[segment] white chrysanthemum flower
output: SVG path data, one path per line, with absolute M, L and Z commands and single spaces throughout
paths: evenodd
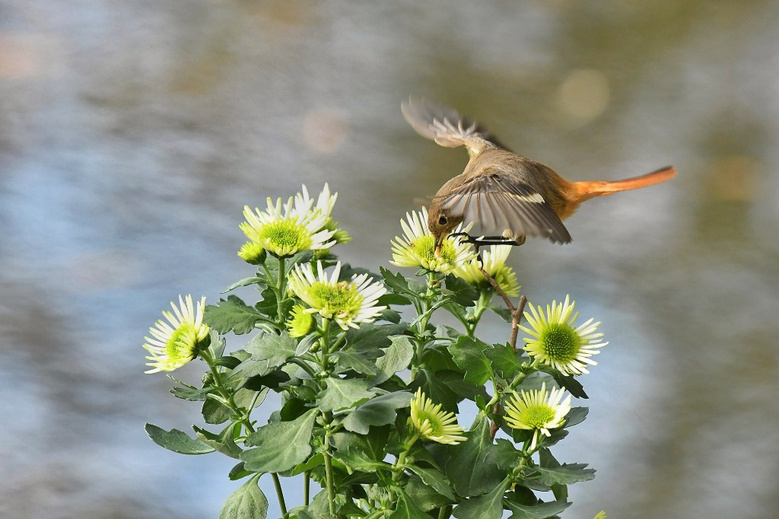
M 457 423 L 456 416 L 452 412 L 441 411 L 441 404 L 436 404 L 422 392 L 422 388 L 419 388 L 410 403 L 410 412 L 409 423 L 421 437 L 443 444 L 456 445 L 468 439 L 462 435 L 464 431 Z
M 428 213 L 424 207 L 420 212 L 406 213 L 406 220 L 401 220 L 401 225 L 404 233 L 403 237 L 397 237 L 391 242 L 393 258 L 389 263 L 401 267 L 421 267 L 429 271 L 438 272 L 446 274 L 450 273 L 462 265 L 475 258 L 474 248 L 455 237 L 447 236 L 444 240 L 440 251 L 440 255 L 436 255 L 435 239 L 427 227 Z M 453 233 L 462 232 L 462 227 L 458 226 Z
M 302 186 L 302 193 L 298 193 L 295 198 L 295 208 L 300 207 L 303 212 L 305 212 L 305 208 L 311 206 L 314 211 L 319 211 L 327 216 L 327 220 L 324 226 L 325 230 L 333 231 L 332 240 L 336 243 L 346 243 L 352 240 L 346 231 L 339 228 L 339 223 L 332 218 L 331 214 L 339 193 L 331 193 L 329 186 L 326 182 L 324 187 L 317 199 L 315 204 L 309 194 L 305 185 Z
M 488 250 L 482 251 L 482 268 L 492 277 L 507 296 L 512 297 L 518 296 L 520 287 L 517 280 L 516 274 L 513 269 L 505 264 L 512 247 L 508 245 L 490 245 Z M 454 274 L 472 285 L 485 288 L 491 286 L 479 268 L 479 258 L 477 257 L 455 269 Z
M 196 357 L 199 343 L 208 336 L 210 329 L 203 321 L 206 297 L 202 297 L 195 308 L 191 294 L 185 298 L 179 297 L 179 308 L 171 301 L 172 312 L 163 310 L 163 316 L 169 321 L 158 320 L 149 331 L 153 338 L 145 337 L 146 343 L 142 345 L 150 354 L 147 358 L 147 365 L 152 367 L 147 373 L 155 373 L 161 371 L 172 371 L 184 365 Z
M 326 249 L 337 243 L 333 238 L 336 231 L 327 227 L 330 222 L 330 211 L 338 194 L 331 196 L 328 188 L 320 195 L 318 205 L 314 206 L 315 201 L 309 197 L 304 185 L 302 193 L 290 198 L 283 206 L 280 197 L 274 204 L 271 198 L 267 198 L 267 207 L 264 212 L 257 208 L 253 211 L 246 205 L 243 212 L 246 221 L 240 224 L 240 228 L 250 240 L 261 245 L 264 249 L 278 257 L 292 256 L 300 251 Z
M 295 197 L 295 207 L 301 214 L 312 210 L 319 211 L 326 216 L 330 217 L 333 208 L 337 200 L 338 193 L 331 193 L 329 186 L 326 182 L 323 189 L 319 195 L 315 203 L 313 199 L 309 194 L 306 186 L 303 184 L 301 193 L 297 193 Z
M 599 353 L 599 349 L 609 343 L 600 341 L 604 334 L 596 332 L 600 322 L 593 323 L 593 318 L 577 327 L 573 325 L 579 313 L 574 313 L 575 302 L 570 302 L 568 294 L 563 304 L 554 301 L 546 309 L 546 313 L 539 307 L 529 304 L 530 312 L 524 315 L 530 327 L 520 326 L 521 329 L 533 337 L 525 338 L 524 350 L 532 357 L 538 358 L 544 363 L 556 369 L 565 375 L 576 375 L 589 373 L 586 366 L 598 364 L 589 357 Z
M 319 261 L 317 267 L 319 278 L 315 275 L 311 264 L 296 265 L 289 277 L 289 286 L 293 293 L 309 306 L 308 312 L 319 313 L 322 317 L 336 321 L 342 329 L 357 328 L 359 323 L 372 322 L 386 307 L 376 305 L 378 299 L 387 292 L 382 283 L 375 282 L 366 274 L 355 275 L 350 281 L 339 281 L 341 263 L 338 261 L 329 279 Z
M 559 428 L 564 424 L 564 420 L 571 408 L 571 395 L 561 402 L 564 392 L 560 387 L 547 391 L 544 382 L 541 389 L 528 391 L 521 390 L 520 394 L 515 393 L 505 407 L 507 424 L 514 429 L 534 430 L 530 451 L 535 450 L 538 442 L 538 433 L 550 437 L 549 430 Z

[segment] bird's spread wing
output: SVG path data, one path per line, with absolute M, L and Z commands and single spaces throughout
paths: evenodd
M 473 222 L 480 226 L 484 235 L 505 235 L 508 230 L 512 238 L 528 235 L 547 237 L 554 242 L 567 243 L 571 241 L 571 237 L 561 220 L 544 198 L 528 185 L 509 178 L 505 175 L 498 173 L 490 173 L 473 177 L 440 199 L 441 209 L 449 215 L 462 216 L 464 223 Z
M 438 105 L 423 99 L 410 98 L 409 101 L 401 104 L 401 109 L 405 118 L 415 131 L 424 137 L 433 140 L 438 144 L 445 147 L 465 146 L 471 156 L 476 155 L 486 148 L 491 147 L 503 147 L 489 133 L 485 128 L 461 116 L 453 109 Z

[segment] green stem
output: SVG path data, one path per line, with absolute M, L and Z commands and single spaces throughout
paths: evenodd
M 324 456 L 326 476 L 326 484 L 328 496 L 329 513 L 333 516 L 336 516 L 335 505 L 335 487 L 332 462 L 331 446 L 330 441 L 332 416 L 330 412 L 323 412 L 322 415 L 324 423 L 325 436 L 324 437 Z M 330 332 L 330 319 L 324 318 L 322 321 L 322 325 L 320 341 L 320 366 L 322 374 L 329 376 Z M 316 380 L 321 389 L 324 389 L 324 380 L 318 376 Z
M 329 374 L 329 359 L 330 347 L 329 338 L 330 319 L 324 318 L 322 320 L 322 325 L 320 341 L 320 359 L 321 371 Z
M 286 517 L 288 512 L 287 511 L 285 500 L 282 489 L 280 480 L 277 473 L 271 473 L 272 476 L 280 507 L 281 512 L 283 517 Z
M 239 423 L 244 427 L 249 434 L 256 432 L 249 417 L 249 412 L 236 404 L 233 397 L 233 393 L 226 388 L 223 382 L 222 374 L 215 363 L 215 359 L 205 350 L 200 353 L 201 358 L 206 362 L 213 376 L 214 386 Z M 274 483 L 281 511 L 286 518 L 287 512 L 286 505 L 282 487 L 277 473 L 271 473 Z
M 286 285 L 285 258 L 281 257 L 277 259 L 279 264 L 278 271 L 279 276 L 276 296 L 277 298 L 277 321 L 281 326 L 284 322 L 283 309 L 283 302 L 285 297 Z
M 325 451 L 324 456 L 326 475 L 326 483 L 328 495 L 329 513 L 335 517 L 335 489 L 333 473 L 332 461 L 329 442 L 329 434 L 325 434 Z
M 465 327 L 467 336 L 470 337 L 475 337 L 475 330 L 482 316 L 487 309 L 492 298 L 492 292 L 488 290 L 482 290 L 479 298 L 473 310 L 471 317 L 463 323 Z
M 393 481 L 399 481 L 405 470 L 406 466 L 406 458 L 412 447 L 419 438 L 419 433 L 415 433 L 411 438 L 403 442 L 401 451 L 391 469 L 393 473 Z
M 235 403 L 233 394 L 224 384 L 221 372 L 215 364 L 215 359 L 205 350 L 200 352 L 200 356 L 207 364 L 213 376 L 214 386 L 217 391 L 233 414 L 235 419 L 245 427 L 248 433 L 252 433 L 255 431 L 249 418 L 247 410 L 240 407 Z
M 430 303 L 426 298 L 422 303 L 421 307 L 421 311 L 418 316 L 415 320 L 417 327 L 417 336 L 422 337 L 427 327 L 428 322 L 430 317 Z
M 307 506 L 310 504 L 310 472 L 305 470 L 304 477 L 304 505 Z
M 287 361 L 297 365 L 307 372 L 312 378 L 316 378 L 317 374 L 310 364 L 305 360 L 301 358 L 297 357 L 292 357 Z
M 445 506 L 439 510 L 438 519 L 446 519 L 450 517 L 450 508 L 447 504 L 447 506 Z
M 411 326 L 416 325 L 418 331 L 417 336 L 420 337 L 424 334 L 433 311 L 439 307 L 431 305 L 431 302 L 435 299 L 438 292 L 437 287 L 439 283 L 436 279 L 435 274 L 431 272 L 427 277 L 427 283 L 428 287 L 426 293 L 421 296 L 421 305 L 415 305 L 417 310 L 418 317 L 414 321 Z
M 408 450 L 403 450 L 399 455 L 393 467 L 393 481 L 399 481 L 405 469 L 405 461 L 407 456 Z

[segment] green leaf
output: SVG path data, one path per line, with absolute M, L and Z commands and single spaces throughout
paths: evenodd
M 503 503 L 503 496 L 510 483 L 510 478 L 507 477 L 490 492 L 481 496 L 467 499 L 456 507 L 453 511 L 453 515 L 459 519 L 501 519 L 504 510 Z
M 236 334 L 245 334 L 255 329 L 255 325 L 264 319 L 262 315 L 254 308 L 246 305 L 241 299 L 234 295 L 229 295 L 227 300 L 221 299 L 217 305 L 207 305 L 205 309 L 204 318 L 205 323 L 215 330 L 222 334 L 232 331 Z
M 577 398 L 589 399 L 581 383 L 571 375 L 566 376 L 551 367 L 544 366 L 543 371 L 551 375 L 554 379 L 558 386 L 565 388 L 572 395 Z
M 297 465 L 288 471 L 286 471 L 282 474 L 286 477 L 291 477 L 311 470 L 317 467 L 321 466 L 325 463 L 323 454 L 317 453 L 312 456 L 305 462 Z
M 420 369 L 417 373 L 416 377 L 410 386 L 411 390 L 421 387 L 426 396 L 431 399 L 434 403 L 440 403 L 445 411 L 457 413 L 458 409 L 457 403 L 458 399 L 454 391 L 445 383 L 440 378 L 438 373 L 434 373 L 426 369 Z
M 445 279 L 445 289 L 441 292 L 458 305 L 465 307 L 474 306 L 475 301 L 479 298 L 479 290 L 471 284 L 450 273 Z
M 411 498 L 401 489 L 396 489 L 395 491 L 398 495 L 398 500 L 396 504 L 396 509 L 389 515 L 388 519 L 431 519 L 430 516 L 417 506 Z
M 245 470 L 245 464 L 242 462 L 240 462 L 233 467 L 228 474 L 228 478 L 233 481 L 237 480 L 242 479 L 247 476 L 255 474 L 254 472 L 249 471 Z
M 458 371 L 441 370 L 435 374 L 441 382 L 447 386 L 454 394 L 458 396 L 458 400 L 467 399 L 474 400 L 478 394 L 487 401 L 491 398 L 487 393 L 484 385 L 479 385 L 463 380 L 463 374 Z
M 368 434 L 370 427 L 386 425 L 393 423 L 397 416 L 397 409 L 407 407 L 414 396 L 409 393 L 402 391 L 401 392 L 389 393 L 375 397 L 360 405 L 344 419 L 343 424 L 346 429 L 353 432 L 361 434 Z
M 547 503 L 541 503 L 534 505 L 522 505 L 511 501 L 507 501 L 507 505 L 513 513 L 508 519 L 546 519 L 557 515 L 563 512 L 571 503 L 564 501 L 554 501 Z
M 219 452 L 233 458 L 238 459 L 242 449 L 235 444 L 235 432 L 236 428 L 240 428 L 240 424 L 232 423 L 218 434 L 210 432 L 197 426 L 192 426 L 199 440 L 212 447 Z
M 528 478 L 532 478 L 550 487 L 554 485 L 568 485 L 580 482 L 592 480 L 595 476 L 595 470 L 586 468 L 588 464 L 564 464 L 553 468 L 533 467 L 534 474 L 528 476 Z
M 542 447 L 539 451 L 539 466 L 534 466 L 527 479 L 542 483 L 542 484 L 553 488 L 593 479 L 595 474 L 595 470 L 586 468 L 588 464 L 560 464 L 554 457 L 549 449 Z
M 310 505 L 296 512 L 299 519 L 341 519 L 338 517 L 334 516 L 329 513 L 329 508 L 328 491 L 325 489 L 315 495 L 311 501 Z M 337 511 L 338 502 L 342 495 L 337 493 L 336 496 L 336 509 Z
M 255 285 L 265 286 L 266 282 L 266 278 L 263 276 L 253 276 L 246 278 L 242 279 L 234 283 L 225 289 L 222 293 L 230 292 L 238 288 L 257 284 Z
M 219 516 L 220 519 L 266 519 L 268 510 L 268 500 L 258 486 L 259 474 L 250 479 L 229 496 L 222 509 Z
M 213 390 L 210 388 L 205 388 L 201 389 L 188 386 L 177 386 L 170 389 L 171 394 L 180 399 L 191 401 L 204 401 L 208 394 Z
M 340 372 L 350 370 L 362 375 L 375 375 L 379 371 L 375 364 L 372 360 L 370 356 L 363 353 L 343 350 L 345 351 L 340 351 L 333 355 L 336 364 Z
M 381 306 L 395 306 L 408 305 L 412 302 L 405 296 L 399 294 L 393 293 L 386 293 L 378 299 L 377 304 Z
M 390 470 L 391 466 L 382 460 L 386 454 L 383 448 L 386 444 L 380 445 L 376 445 L 370 437 L 342 431 L 333 435 L 333 441 L 335 449 L 334 456 L 343 463 L 350 469 L 350 473 L 354 470 L 370 473 L 374 473 L 380 470 Z M 386 436 L 382 431 L 381 435 L 386 443 Z
M 347 347 L 343 349 L 355 351 L 360 351 L 373 354 L 375 359 L 382 355 L 381 349 L 388 347 L 391 343 L 388 336 L 401 334 L 408 329 L 406 324 L 391 324 L 379 325 L 367 323 L 363 323 L 358 329 L 349 329 L 346 334 Z
M 455 343 L 447 347 L 454 361 L 459 368 L 465 372 L 464 380 L 475 384 L 482 385 L 493 376 L 490 362 L 483 352 L 490 347 L 481 341 L 477 339 L 466 336 L 461 336 Z
M 209 338 L 210 340 L 207 347 L 210 356 L 215 359 L 221 357 L 224 353 L 226 346 L 226 340 L 219 334 L 217 330 L 212 329 L 209 334 Z
M 222 356 L 215 359 L 214 365 L 218 367 L 225 367 L 229 370 L 233 370 L 240 364 L 243 359 L 228 355 L 229 356 Z
M 427 512 L 434 509 L 440 509 L 453 501 L 443 496 L 437 492 L 431 487 L 423 482 L 419 476 L 412 474 L 403 489 L 419 508 Z
M 451 370 L 460 370 L 454 362 L 451 354 L 443 344 L 437 344 L 433 345 L 429 344 L 423 349 L 421 359 L 422 363 L 422 367 L 432 371 Z M 454 343 L 462 334 L 457 330 L 452 341 L 441 341 L 449 344 Z
M 452 501 L 456 499 L 448 480 L 440 471 L 431 469 L 423 468 L 416 465 L 411 465 L 407 467 L 420 477 L 422 481 L 433 489 L 439 494 Z
M 254 308 L 261 313 L 271 318 L 271 320 L 276 320 L 278 316 L 279 311 L 276 294 L 273 289 L 267 288 L 261 292 L 261 299 L 256 303 Z M 281 317 L 287 317 L 294 303 L 293 299 L 286 298 L 282 300 L 281 311 Z
M 415 293 L 410 289 L 406 278 L 399 273 L 394 273 L 383 267 L 380 267 L 380 272 L 388 289 L 393 293 L 398 294 L 404 294 L 415 295 Z
M 464 434 L 469 439 L 453 448 L 454 452 L 445 468 L 448 476 L 458 494 L 464 497 L 482 495 L 492 490 L 502 482 L 507 473 L 498 467 L 498 452 L 494 447 L 490 434 L 490 427 L 489 420 L 481 413 L 471 430 Z
M 256 361 L 266 361 L 269 367 L 273 368 L 281 366 L 289 359 L 296 355 L 297 344 L 295 340 L 290 337 L 288 333 L 285 331 L 278 335 L 271 333 L 262 332 L 255 336 L 246 344 L 245 349 L 252 355 L 252 359 Z
M 343 379 L 328 377 L 326 380 L 327 388 L 318 395 L 317 402 L 319 409 L 326 412 L 331 411 L 336 411 L 350 408 L 373 397 L 375 394 L 368 390 L 369 384 L 365 380 L 359 379 Z
M 377 320 L 380 321 L 387 321 L 396 324 L 400 323 L 402 318 L 400 313 L 398 311 L 388 307 L 381 311 Z M 379 300 L 378 304 L 382 304 L 381 300 Z M 402 296 L 392 296 L 400 298 Z M 392 305 L 397 304 L 396 302 Z
M 573 407 L 565 417 L 565 423 L 562 427 L 567 428 L 572 427 L 584 421 L 590 410 L 586 407 Z
M 520 369 L 521 365 L 517 358 L 517 354 L 509 344 L 499 344 L 485 350 L 484 353 L 491 363 L 494 370 L 502 373 L 505 378 L 513 377 Z
M 262 377 L 273 371 L 266 360 L 257 360 L 251 357 L 244 360 L 234 369 L 232 371 L 229 382 L 234 387 L 240 386 L 234 382 L 234 379 L 246 379 L 254 377 Z
M 199 440 L 192 438 L 184 432 L 176 429 L 168 431 L 149 423 L 145 424 L 145 431 L 152 441 L 162 447 L 177 453 L 191 455 L 207 454 L 215 451 L 215 449 Z
M 246 445 L 258 447 L 243 452 L 240 457 L 245 463 L 246 469 L 263 473 L 285 471 L 305 461 L 312 451 L 310 443 L 314 425 L 318 410 L 312 409 L 293 421 L 273 423 L 263 426 L 249 436 L 246 441 Z
M 255 376 L 250 378 L 245 382 L 244 387 L 251 390 L 259 391 L 265 388 L 278 389 L 282 383 L 283 384 L 291 380 L 289 376 L 285 371 L 277 370 L 263 376 Z
M 391 344 L 385 350 L 385 354 L 376 360 L 376 365 L 378 369 L 378 373 L 373 377 L 369 377 L 369 381 L 374 385 L 378 385 L 387 380 L 398 372 L 407 369 L 413 357 L 414 349 L 410 339 L 406 336 L 402 335 L 390 336 Z
M 495 457 L 498 466 L 501 470 L 510 471 L 517 466 L 521 453 L 522 452 L 517 450 L 511 441 L 504 439 L 497 439 L 494 451 Z
M 201 413 L 206 423 L 216 425 L 223 423 L 230 419 L 232 415 L 232 411 L 225 405 L 217 399 L 218 397 L 212 393 L 209 398 L 206 399 L 201 409 Z

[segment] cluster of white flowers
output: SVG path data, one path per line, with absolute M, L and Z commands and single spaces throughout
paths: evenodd
M 278 198 L 275 202 L 269 197 L 264 211 L 257 208 L 253 210 L 248 206 L 244 207 L 243 213 L 245 221 L 239 226 L 250 241 L 238 252 L 241 257 L 250 262 L 263 250 L 278 257 L 288 257 L 302 251 L 328 249 L 337 243 L 349 241 L 348 235 L 337 228 L 338 224 L 332 218 L 331 213 L 338 195 L 330 192 L 329 186 L 325 184 L 324 188 L 316 200 L 310 196 L 306 187 L 302 186 L 302 192 L 288 199 L 286 203 L 282 203 L 282 199 Z
M 262 263 L 267 253 L 282 259 L 306 250 L 321 251 L 351 239 L 330 216 L 338 196 L 326 186 L 315 200 L 305 187 L 285 203 L 268 198 L 266 210 L 244 208 L 245 221 L 239 226 L 249 240 L 238 254 L 251 263 Z M 342 265 L 338 261 L 328 276 L 321 262 L 294 265 L 288 276 L 289 291 L 301 301 L 293 307 L 286 323 L 292 337 L 302 337 L 316 330 L 316 314 L 322 319 L 334 321 L 344 330 L 374 321 L 386 307 L 378 303 L 387 290 L 383 284 L 366 274 L 356 274 L 347 280 L 341 280 Z M 481 289 L 491 289 L 484 274 L 488 274 L 507 296 L 516 297 L 520 292 L 515 272 L 506 263 L 511 247 L 506 245 L 493 245 L 479 258 L 470 245 L 453 236 L 446 237 L 437 252 L 433 234 L 426 227 L 427 210 L 408 214 L 401 224 L 403 235 L 392 240 L 392 265 L 420 268 L 424 271 L 455 275 Z M 587 366 L 597 364 L 591 359 L 606 343 L 597 329 L 600 324 L 590 319 L 576 327 L 575 303 L 567 295 L 563 303 L 553 302 L 544 309 L 530 304 L 526 319 L 528 326 L 519 327 L 529 335 L 525 340 L 524 350 L 529 357 L 566 375 L 588 374 Z M 175 370 L 195 358 L 209 335 L 209 328 L 204 322 L 205 296 L 195 305 L 189 294 L 162 314 L 168 322 L 158 320 L 143 345 L 148 352 L 149 373 Z M 550 430 L 562 427 L 571 408 L 571 395 L 565 397 L 562 388 L 547 390 L 544 382 L 539 390 L 515 392 L 505 403 L 506 422 L 511 428 L 534 431 L 529 449 L 535 450 L 539 442 L 539 435 L 550 436 Z M 466 440 L 454 414 L 444 411 L 423 393 L 420 387 L 411 402 L 409 426 L 416 436 L 443 444 L 456 444 Z

